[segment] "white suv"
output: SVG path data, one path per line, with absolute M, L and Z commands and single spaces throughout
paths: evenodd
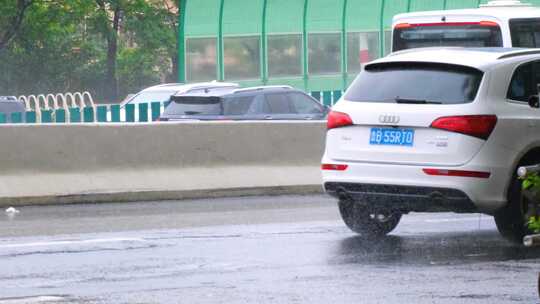
M 475 48 L 426 48 L 398 52 L 367 65 L 329 114 L 326 148 L 322 163 L 324 187 L 327 193 L 339 198 L 339 208 L 344 221 L 352 230 L 365 235 L 380 236 L 388 233 L 396 227 L 402 215 L 409 212 L 429 212 L 448 211 L 464 213 L 479 212 L 494 215 L 499 230 L 504 237 L 519 241 L 527 231 L 528 204 L 521 197 L 521 187 L 515 173 L 518 166 L 540 162 L 540 110 L 529 106 L 529 98 L 537 105 L 538 85 L 540 81 L 540 49 Z

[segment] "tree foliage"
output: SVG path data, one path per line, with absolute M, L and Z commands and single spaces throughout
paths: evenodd
M 4 18 L 0 19 L 0 50 L 2 50 L 16 34 L 20 27 L 25 16 L 26 11 L 32 4 L 33 0 L 17 0 L 16 2 L 12 1 L 5 4 L 0 7 L 0 12 Z
M 177 10 L 174 6 L 175 1 L 157 0 L 8 0 L 8 5 L 0 7 L 0 40 L 12 27 L 8 26 L 20 11 L 19 1 L 27 4 L 20 23 L 0 54 L 0 95 L 24 95 L 54 92 L 89 91 L 101 102 L 114 102 L 128 94 L 157 83 L 175 79 L 176 51 L 177 40 L 176 29 Z
M 536 199 L 540 193 L 540 177 L 537 173 L 533 173 L 524 178 L 522 183 L 523 191 L 529 192 L 530 196 L 534 201 L 532 202 L 540 207 L 540 201 L 537 201 Z M 529 229 L 535 233 L 540 233 L 540 216 L 536 214 L 529 217 L 528 224 Z M 535 209 L 538 211 L 538 208 Z

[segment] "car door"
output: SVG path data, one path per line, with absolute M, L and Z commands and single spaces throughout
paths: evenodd
M 512 108 L 511 116 L 506 112 L 501 119 L 505 119 L 509 121 L 509 125 L 513 126 L 514 130 L 518 130 L 522 135 L 527 134 L 527 141 L 512 146 L 527 146 L 532 142 L 536 142 L 540 141 L 540 109 L 531 108 L 528 104 L 529 97 L 538 94 L 538 86 L 540 83 L 540 61 L 531 61 L 522 64 L 517 67 L 513 73 L 508 87 L 507 100 L 512 104 L 517 105 Z M 509 133 L 506 137 L 510 139 L 514 133 Z
M 251 96 L 253 96 L 253 101 L 250 107 L 247 112 L 242 119 L 247 120 L 263 120 L 268 119 L 269 114 L 267 113 L 267 109 L 266 100 L 264 94 L 256 94 Z
M 223 108 L 223 119 L 240 120 L 251 120 L 255 119 L 257 103 L 255 95 L 246 94 L 240 95 L 234 95 L 234 94 L 225 98 L 224 97 Z
M 263 111 L 265 115 L 264 119 L 271 120 L 292 120 L 299 119 L 299 117 L 296 113 L 291 101 L 285 92 L 275 92 L 264 94 L 265 100 Z
M 319 120 L 324 119 L 326 112 L 325 108 L 314 100 L 302 93 L 292 91 L 294 92 L 288 92 L 266 93 L 265 96 L 265 107 L 266 119 L 285 120 Z
M 535 61 L 530 64 L 532 72 L 531 79 L 532 80 L 529 86 L 530 87 L 529 91 L 531 95 L 538 95 L 540 88 L 540 61 Z M 534 124 L 534 128 L 531 129 L 531 136 L 536 142 L 540 141 L 540 109 L 531 108 L 535 120 Z M 528 98 L 527 101 L 528 104 Z
M 297 119 L 314 120 L 321 120 L 325 119 L 328 109 L 312 98 L 300 92 L 292 92 L 287 94 L 294 112 L 298 117 Z

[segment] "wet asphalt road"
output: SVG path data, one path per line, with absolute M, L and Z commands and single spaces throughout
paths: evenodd
M 61 206 L 19 208 L 21 212 L 12 218 L 0 213 L 0 304 L 9 303 L 488 303 L 539 303 L 536 284 L 540 267 L 540 250 L 513 246 L 499 237 L 491 217 L 478 215 L 434 214 L 413 214 L 405 216 L 396 230 L 389 236 L 377 242 L 367 241 L 343 227 L 333 200 L 320 196 L 286 196 L 174 202 Z

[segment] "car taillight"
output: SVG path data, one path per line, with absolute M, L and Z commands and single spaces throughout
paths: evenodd
M 467 116 L 456 116 L 442 117 L 435 120 L 431 125 L 432 128 L 440 129 L 463 134 L 487 140 L 495 127 L 497 122 L 497 116 L 493 115 L 469 115 Z
M 327 128 L 328 130 L 337 128 L 342 127 L 353 125 L 353 122 L 351 118 L 347 114 L 340 112 L 332 111 L 328 114 L 327 121 Z
M 492 175 L 488 172 L 472 171 L 457 170 L 435 169 L 431 169 L 425 168 L 427 169 L 423 169 L 423 172 L 428 175 L 435 176 L 439 176 L 462 177 L 482 178 L 486 179 L 488 178 Z
M 483 21 L 479 22 L 480 27 L 481 26 L 490 27 L 499 27 L 498 23 L 491 21 Z
M 414 24 L 402 23 L 398 24 L 393 28 L 399 29 L 399 28 L 422 27 L 427 27 L 450 26 L 469 26 L 474 25 L 486 27 L 499 27 L 499 24 L 495 22 L 491 21 L 482 21 L 478 22 L 447 22 L 425 23 L 418 23 Z
M 411 28 L 412 26 L 411 24 L 407 23 L 400 23 L 398 24 L 393 28 L 398 29 Z
M 348 167 L 348 165 L 338 164 L 322 164 L 321 168 L 322 170 L 339 171 L 345 171 Z

